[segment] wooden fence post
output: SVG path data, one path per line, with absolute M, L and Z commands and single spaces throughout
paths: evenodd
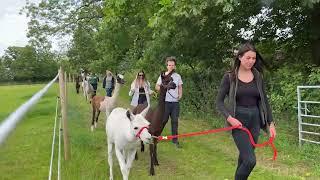
M 66 93 L 66 89 L 65 74 L 62 67 L 60 67 L 59 74 L 59 83 L 61 108 L 62 121 L 63 129 L 64 147 L 64 158 L 65 160 L 69 160 L 70 158 L 70 152 L 69 141 L 67 123 L 67 108 Z

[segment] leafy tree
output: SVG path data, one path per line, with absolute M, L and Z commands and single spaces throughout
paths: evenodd
M 3 59 L 4 68 L 10 71 L 10 76 L 16 81 L 39 81 L 48 80 L 54 77 L 57 73 L 57 65 L 55 61 L 53 61 L 52 55 L 47 53 L 41 52 L 36 52 L 35 48 L 30 46 L 20 47 L 10 46 L 5 52 Z
M 103 17 L 101 9 L 104 3 L 100 0 L 93 0 L 71 1 L 60 1 L 56 0 L 46 1 L 41 1 L 39 4 L 33 3 L 27 0 L 25 6 L 22 10 L 30 19 L 28 26 L 28 36 L 30 39 L 30 41 L 35 47 L 50 48 L 50 38 L 53 36 L 72 34 L 75 29 L 81 24 L 85 26 L 91 26 L 95 27 L 98 20 Z

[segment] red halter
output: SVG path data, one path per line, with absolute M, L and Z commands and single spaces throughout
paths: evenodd
M 141 139 L 140 136 L 142 132 L 144 129 L 148 129 L 149 127 L 150 126 L 145 126 L 143 127 L 142 127 L 136 135 L 136 137 Z

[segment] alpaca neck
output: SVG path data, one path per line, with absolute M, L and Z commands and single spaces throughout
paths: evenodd
M 165 102 L 166 90 L 163 88 L 160 89 L 160 94 L 158 99 L 158 103 L 155 111 L 153 115 L 153 118 L 150 125 L 149 130 L 151 133 L 152 134 L 157 136 L 161 134 L 163 130 L 162 125 L 162 121 L 165 109 Z
M 117 98 L 119 94 L 120 86 L 122 86 L 118 83 L 116 83 L 114 92 L 112 96 L 113 97 L 108 98 L 108 104 L 106 106 L 106 112 L 107 118 L 111 112 L 115 107 Z
M 118 96 L 119 96 L 120 86 L 122 86 L 118 83 L 116 83 L 114 92 L 111 98 L 113 103 L 114 102 L 115 102 Z
M 163 106 L 164 108 L 165 99 L 166 95 L 166 91 L 162 86 L 160 89 L 160 92 L 158 100 L 158 104 L 159 106 Z

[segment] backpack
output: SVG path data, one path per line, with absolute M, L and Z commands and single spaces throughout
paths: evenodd
M 97 84 L 98 80 L 97 76 L 93 76 L 89 78 L 89 83 L 92 84 Z

